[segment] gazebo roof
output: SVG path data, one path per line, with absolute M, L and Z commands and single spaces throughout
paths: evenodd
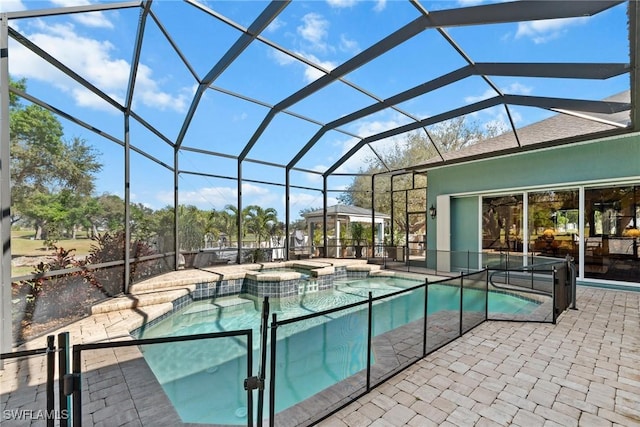
M 327 216 L 340 216 L 361 217 L 370 219 L 372 214 L 372 210 L 365 208 L 355 206 L 339 204 L 327 207 Z M 323 208 L 303 214 L 304 218 L 308 220 L 311 218 L 322 218 L 324 214 Z M 390 218 L 389 214 L 375 213 L 375 217 L 386 219 Z

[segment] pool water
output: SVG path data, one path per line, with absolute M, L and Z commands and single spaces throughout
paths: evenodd
M 219 338 L 214 340 L 205 340 L 146 346 L 142 349 L 146 360 L 184 422 L 236 425 L 246 424 L 247 404 L 243 381 L 247 376 L 247 344 L 245 338 Z M 367 361 L 367 315 L 366 304 L 355 309 L 343 310 L 332 314 L 278 327 L 276 374 L 276 412 L 286 409 L 351 376 L 365 368 Z M 255 336 L 252 347 L 255 376 L 259 357 L 260 302 L 236 297 L 231 299 L 207 300 L 195 302 L 144 331 L 140 338 L 184 335 L 245 329 L 252 329 Z M 367 299 L 369 291 L 375 297 L 416 286 L 419 282 L 405 279 L 383 277 L 355 280 L 346 280 L 336 284 L 333 290 L 303 294 L 298 297 L 282 299 L 271 304 L 271 312 L 277 314 L 278 320 L 294 318 Z M 424 314 L 424 289 L 419 289 L 408 293 L 375 302 L 373 309 L 373 332 L 375 336 L 422 318 Z M 460 299 L 459 288 L 455 286 L 429 285 L 428 315 L 444 310 L 458 310 Z M 490 312 L 527 313 L 536 308 L 537 304 L 515 296 L 501 293 L 490 293 L 489 308 Z M 485 312 L 485 292 L 465 288 L 464 295 L 464 310 Z M 268 395 L 265 399 L 265 409 L 268 405 Z

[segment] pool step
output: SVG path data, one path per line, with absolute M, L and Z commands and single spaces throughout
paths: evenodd
M 132 284 L 129 289 L 129 293 L 136 294 L 181 287 L 179 286 L 193 285 L 203 283 L 214 283 L 223 280 L 243 279 L 246 275 L 248 271 L 241 271 L 236 267 L 225 267 L 215 271 L 203 269 L 182 270 L 166 273 L 162 275 L 150 278 L 137 283 Z
M 191 290 L 195 289 L 195 285 L 191 285 L 173 289 L 153 292 L 125 295 L 113 298 L 95 305 L 91 307 L 91 314 L 105 313 L 130 309 L 134 309 L 138 307 L 167 303 L 183 296 L 188 295 Z
M 248 311 L 255 311 L 255 302 L 251 300 L 241 299 L 237 297 L 233 297 L 231 298 L 218 298 L 214 300 L 207 301 L 207 302 L 190 306 L 188 309 L 182 312 L 183 315 L 196 314 L 213 310 L 224 310 L 225 312 Z

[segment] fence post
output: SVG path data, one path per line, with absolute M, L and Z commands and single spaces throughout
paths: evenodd
M 68 420 L 70 416 L 69 411 L 69 397 L 65 394 L 64 381 L 65 376 L 69 373 L 69 332 L 63 332 L 58 334 L 58 344 L 59 352 L 58 356 L 59 388 L 58 386 L 59 396 L 60 422 L 60 427 L 68 427 Z
M 46 364 L 47 368 L 46 381 L 46 393 L 47 421 L 46 423 L 48 427 L 53 427 L 55 421 L 54 417 L 55 401 L 54 385 L 55 369 L 55 357 L 56 355 L 55 338 L 52 334 L 47 337 Z
M 253 366 L 252 347 L 253 337 L 252 330 L 249 330 L 247 338 L 247 378 L 253 378 L 252 368 Z M 246 379 L 245 382 L 245 388 L 247 391 L 247 427 L 253 427 L 253 389 L 246 387 Z M 262 391 L 264 388 L 264 383 L 258 382 L 259 386 L 259 391 Z M 261 425 L 261 421 L 257 424 Z
M 459 336 L 461 337 L 463 333 L 463 290 L 464 286 L 463 281 L 463 276 L 461 273 L 460 280 L 460 298 L 459 319 Z
M 269 409 L 269 426 L 274 427 L 275 425 L 275 388 L 276 366 L 276 359 L 277 353 L 276 349 L 277 337 L 277 313 L 272 313 L 270 357 L 271 355 L 270 366 L 270 386 Z
M 82 407 L 81 384 L 81 350 L 74 344 L 72 352 L 72 365 L 73 373 L 71 378 L 73 394 L 72 405 L 73 418 L 72 419 L 73 427 L 82 427 Z
M 258 427 L 261 427 L 263 422 L 264 389 L 265 375 L 265 367 L 266 363 L 268 319 L 270 310 L 269 297 L 265 295 L 262 308 L 262 317 L 260 333 L 261 345 L 260 366 L 258 374 L 259 381 L 263 386 L 259 388 L 258 395 L 258 402 L 257 421 Z M 252 350 L 252 342 L 249 351 L 250 353 Z
M 489 309 L 488 311 L 489 295 L 489 271 L 488 266 L 485 266 L 485 320 L 488 320 L 488 315 Z
M 570 280 L 571 292 L 571 309 L 577 310 L 576 303 L 576 292 L 577 282 L 575 265 L 572 261 L 571 257 L 568 254 L 566 259 L 567 265 L 567 269 L 568 273 L 567 275 Z
M 427 353 L 427 336 L 428 320 L 427 322 L 428 316 L 428 278 L 425 278 L 425 284 L 424 289 L 425 293 L 424 302 L 424 311 L 423 334 L 423 357 L 425 357 Z
M 555 265 L 552 269 L 552 323 L 556 325 L 556 303 L 557 305 L 556 296 L 556 269 Z
M 372 293 L 373 292 L 369 291 L 368 296 L 368 325 L 367 348 L 367 360 L 366 383 L 366 389 L 368 393 L 370 390 L 371 362 L 372 338 L 372 327 L 373 323 L 372 318 L 373 318 L 372 311 L 373 307 L 372 302 Z
M 505 268 L 506 274 L 506 283 L 510 283 L 510 273 L 509 271 L 510 267 L 509 252 L 507 249 L 506 256 L 506 266 L 505 264 L 506 270 Z

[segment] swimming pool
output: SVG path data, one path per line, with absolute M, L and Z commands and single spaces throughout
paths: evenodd
M 236 425 L 246 424 L 247 403 L 244 388 L 229 385 L 240 384 L 246 375 L 246 343 L 236 338 L 221 338 L 217 340 L 184 342 L 143 347 L 144 357 L 184 422 Z M 278 356 L 276 374 L 276 412 L 286 409 L 355 374 L 367 366 L 367 310 L 364 304 L 358 308 L 287 325 L 278 331 Z M 236 297 L 223 299 L 197 301 L 145 330 L 141 338 L 183 335 L 244 329 L 253 329 L 255 337 L 259 337 L 260 315 L 260 300 Z M 367 299 L 369 291 L 376 297 L 412 287 L 422 282 L 392 277 L 378 277 L 337 282 L 331 291 L 303 293 L 297 297 L 285 298 L 273 302 L 270 309 L 277 314 L 279 320 L 294 318 Z M 377 336 L 424 317 L 424 288 L 376 302 L 373 309 L 373 335 Z M 458 286 L 429 285 L 428 314 L 457 309 L 461 300 Z M 502 293 L 491 293 L 488 310 L 516 313 L 529 312 L 538 306 L 533 302 Z M 464 307 L 467 311 L 484 311 L 484 292 L 465 288 Z M 255 338 L 252 348 L 254 362 L 258 361 L 259 339 Z

